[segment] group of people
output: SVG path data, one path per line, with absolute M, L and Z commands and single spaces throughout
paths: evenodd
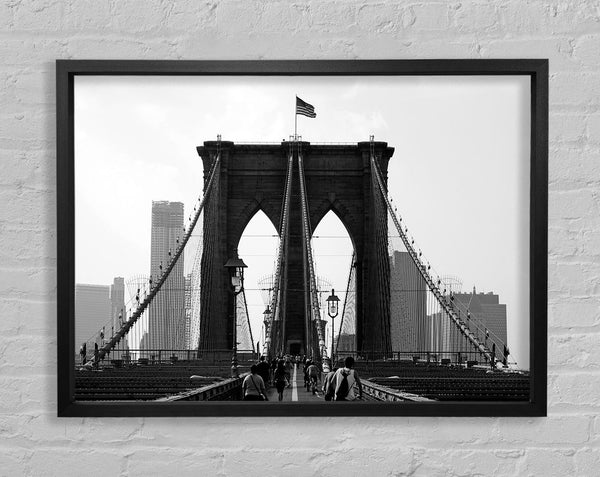
M 266 386 L 272 385 L 277 389 L 279 402 L 283 400 L 283 392 L 285 388 L 291 386 L 291 373 L 294 364 L 290 357 L 282 358 L 283 357 L 274 358 L 269 364 L 263 355 L 257 364 L 251 365 L 250 374 L 243 380 L 242 387 L 244 396 L 244 400 L 264 401 L 268 401 Z
M 345 359 L 344 366 L 330 372 L 321 380 L 322 370 L 319 364 L 309 358 L 290 357 L 290 356 L 274 358 L 269 364 L 263 355 L 258 363 L 251 365 L 250 373 L 242 382 L 243 399 L 249 401 L 268 401 L 267 386 L 271 385 L 276 388 L 279 402 L 283 400 L 284 389 L 291 386 L 291 373 L 294 365 L 302 363 L 306 388 L 314 394 L 318 394 L 317 387 L 319 382 L 322 381 L 322 388 L 323 396 L 326 401 L 352 401 L 356 399 L 362 399 L 362 385 L 358 374 L 354 368 L 354 360 L 351 356 Z

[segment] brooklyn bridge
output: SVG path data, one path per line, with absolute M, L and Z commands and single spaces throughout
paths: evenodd
M 289 367 L 289 383 L 284 393 L 284 401 L 323 400 L 323 391 L 306 388 L 302 364 L 307 357 L 320 368 L 320 382 L 350 356 L 361 382 L 364 401 L 483 400 L 529 400 L 529 373 L 512 361 L 506 338 L 494 332 L 480 315 L 481 307 L 460 299 L 417 246 L 387 189 L 387 168 L 395 150 L 384 142 L 368 141 L 349 144 L 312 144 L 294 136 L 277 144 L 237 144 L 220 139 L 205 142 L 196 149 L 204 165 L 204 189 L 184 227 L 170 239 L 171 245 L 149 275 L 136 284 L 133 302 L 82 347 L 76 359 L 75 399 L 95 401 L 143 400 L 148 401 L 199 401 L 243 399 L 242 382 L 262 356 L 268 364 L 283 359 Z M 263 211 L 277 231 L 278 243 L 259 346 L 252 335 L 244 285 L 245 262 L 238 249 L 244 230 L 257 211 Z M 321 299 L 323 289 L 314 253 L 313 234 L 317 225 L 332 210 L 347 230 L 353 249 L 343 301 L 332 291 L 325 303 Z M 189 296 L 172 292 L 183 287 L 177 271 L 182 265 L 184 254 L 195 256 Z M 266 387 L 270 403 L 277 400 L 275 388 Z M 327 337 L 326 318 L 338 324 Z M 189 302 L 187 319 L 182 299 Z M 435 232 L 443 234 L 457 233 L 449 230 Z

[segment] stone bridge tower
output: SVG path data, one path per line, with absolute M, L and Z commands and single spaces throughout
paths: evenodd
M 389 286 L 389 266 L 387 240 L 377 239 L 374 223 L 375 214 L 385 214 L 383 202 L 374 200 L 370 161 L 370 141 L 353 144 L 312 144 L 305 142 L 300 143 L 303 156 L 311 227 L 315 229 L 323 217 L 331 210 L 337 215 L 346 228 L 353 244 L 356 255 L 356 310 L 357 350 L 368 352 L 390 352 L 390 320 L 389 295 L 382 297 L 380 291 L 382 286 Z M 286 176 L 287 160 L 291 143 L 285 142 L 271 145 L 208 141 L 196 148 L 204 163 L 205 182 L 220 146 L 222 155 L 218 193 L 209 197 L 205 209 L 204 227 L 209 225 L 218 238 L 212 247 L 213 269 L 202 273 L 202 299 L 203 306 L 199 350 L 232 349 L 233 305 L 230 293 L 228 272 L 223 266 L 236 252 L 242 234 L 247 224 L 258 210 L 262 210 L 280 233 L 282 204 Z M 298 168 L 295 160 L 292 188 L 289 245 L 287 257 L 288 277 L 285 304 L 286 323 L 284 340 L 286 352 L 301 354 L 305 352 L 307 340 L 304 317 L 305 313 L 303 261 Z M 383 142 L 374 142 L 375 152 L 385 181 L 387 182 L 387 164 L 395 150 Z M 218 206 L 210 208 L 210 202 L 218 201 Z M 327 269 L 320 263 L 320 270 Z

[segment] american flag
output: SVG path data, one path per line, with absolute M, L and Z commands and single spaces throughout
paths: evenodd
M 298 97 L 296 95 L 296 114 L 298 114 L 306 116 L 311 118 L 315 118 L 316 114 L 314 108 L 311 104 L 307 103 Z

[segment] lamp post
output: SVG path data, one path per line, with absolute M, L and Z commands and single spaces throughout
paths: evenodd
M 237 355 L 237 295 L 243 291 L 243 282 L 244 268 L 248 267 L 238 256 L 236 251 L 234 257 L 229 259 L 224 266 L 229 271 L 232 289 L 233 299 L 233 337 L 232 360 L 231 373 L 232 377 L 239 377 Z
M 336 365 L 335 364 L 335 328 L 334 324 L 335 318 L 338 314 L 338 306 L 339 298 L 335 294 L 334 289 L 332 289 L 331 294 L 327 299 L 328 309 L 328 314 L 332 320 L 332 351 L 331 355 L 332 361 L 332 366 Z
M 270 322 L 271 309 L 268 304 L 263 314 L 264 318 L 263 321 L 265 333 L 265 339 L 264 350 L 263 354 L 268 356 L 269 354 L 270 337 L 271 333 L 269 328 Z

